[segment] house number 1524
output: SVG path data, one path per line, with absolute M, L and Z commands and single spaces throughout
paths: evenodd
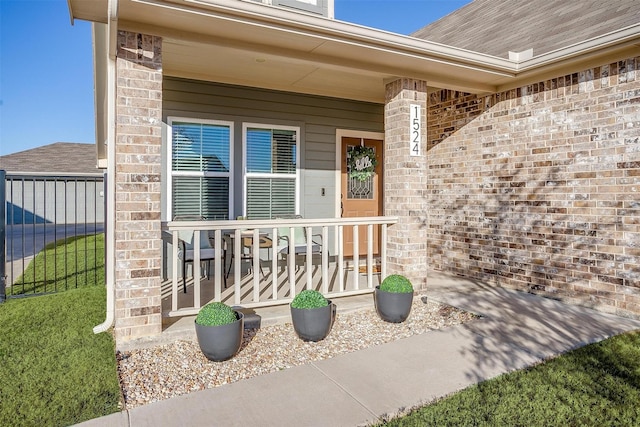
M 422 125 L 420 109 L 421 110 L 420 105 L 416 104 L 410 104 L 410 156 L 421 156 Z

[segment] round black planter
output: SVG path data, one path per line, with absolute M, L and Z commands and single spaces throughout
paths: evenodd
M 234 356 L 240 348 L 242 341 L 244 325 L 244 316 L 242 312 L 236 311 L 236 316 L 239 318 L 234 322 L 229 324 L 217 326 L 208 326 L 195 324 L 198 342 L 201 350 L 208 359 L 217 362 L 227 360 Z
M 380 290 L 378 285 L 375 289 L 374 298 L 376 310 L 380 317 L 387 322 L 396 323 L 404 322 L 408 317 L 411 310 L 413 298 L 413 292 L 405 293 L 393 293 Z
M 323 339 L 329 334 L 335 318 L 336 310 L 336 305 L 329 301 L 329 306 L 309 309 L 299 309 L 290 307 L 294 329 L 299 338 L 306 341 L 319 341 Z

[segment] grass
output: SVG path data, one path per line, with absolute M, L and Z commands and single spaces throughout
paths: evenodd
M 73 237 L 47 245 L 29 264 L 21 276 L 17 279 L 12 287 L 7 289 L 7 293 L 11 295 L 47 293 L 104 283 L 104 233 L 93 235 Z
M 406 416 L 392 420 L 384 424 L 390 426 L 616 426 L 640 426 L 640 332 L 625 334 L 581 348 L 539 365 L 524 370 L 506 374 L 471 387 L 432 404 L 415 410 Z
M 115 412 L 119 410 L 121 398 L 113 338 L 107 333 L 93 334 L 92 327 L 104 321 L 106 292 L 104 286 L 87 286 L 60 293 L 29 298 L 9 299 L 0 306 L 0 426 L 66 426 Z M 104 278 L 104 269 L 100 268 L 98 276 Z

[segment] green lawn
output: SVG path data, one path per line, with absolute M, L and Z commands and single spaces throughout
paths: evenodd
M 7 289 L 7 294 L 12 295 L 42 293 L 47 293 L 93 285 L 97 283 L 104 284 L 104 232 L 96 235 L 73 237 L 46 246 L 29 264 L 22 275 L 17 279 L 12 287 Z
M 408 415 L 383 424 L 390 426 L 616 426 L 640 426 L 640 332 L 625 334 L 579 349 L 547 362 L 528 369 L 507 374 L 468 388 L 428 406 L 417 409 Z
M 113 339 L 108 333 L 93 334 L 92 327 L 104 321 L 106 292 L 103 285 L 95 285 L 53 294 L 28 298 L 10 299 L 0 305 L 0 426 L 66 426 L 118 411 L 121 399 Z M 101 271 L 91 277 L 104 277 L 104 269 L 100 266 Z

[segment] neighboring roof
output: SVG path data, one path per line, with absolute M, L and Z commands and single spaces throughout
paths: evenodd
M 536 0 L 517 1 L 513 0 L 474 0 L 469 4 L 411 34 L 412 37 L 508 59 L 508 51 L 521 52 L 532 48 L 534 57 L 640 23 L 640 0 L 582 0 L 578 1 Z
M 55 143 L 7 155 L 0 157 L 0 169 L 4 170 L 8 173 L 15 173 L 19 172 L 60 175 L 61 174 L 100 174 L 101 170 L 97 169 L 96 164 L 96 148 L 95 144 L 57 142 Z

